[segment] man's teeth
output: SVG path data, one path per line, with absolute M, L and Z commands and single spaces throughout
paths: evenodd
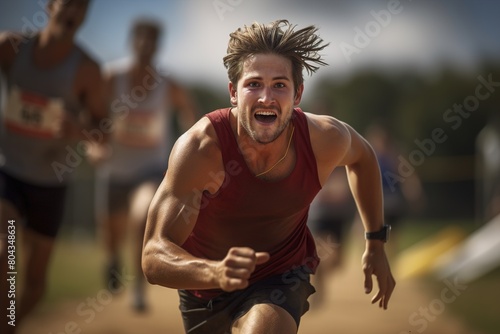
M 258 112 L 255 114 L 259 115 L 268 116 L 273 116 L 276 114 L 272 112 Z

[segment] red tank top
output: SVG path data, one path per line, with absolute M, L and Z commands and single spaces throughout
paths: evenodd
M 225 171 L 225 178 L 218 192 L 213 195 L 207 192 L 202 194 L 199 215 L 194 229 L 182 247 L 196 257 L 222 261 L 231 247 L 249 247 L 257 251 L 265 251 L 270 253 L 270 261 L 256 267 L 250 279 L 250 283 L 274 275 L 285 274 L 305 264 L 314 272 L 319 262 L 316 252 L 314 240 L 306 224 L 310 203 L 321 188 L 317 172 L 316 160 L 312 150 L 306 116 L 299 108 L 294 109 L 292 119 L 295 129 L 293 141 L 296 154 L 296 163 L 292 172 L 285 178 L 278 181 L 266 181 L 258 178 L 249 170 L 240 151 L 230 123 L 230 108 L 216 110 L 206 115 L 212 123 L 219 139 Z M 204 299 L 211 299 L 222 290 L 197 290 L 191 292 Z M 221 177 L 214 173 L 214 178 Z

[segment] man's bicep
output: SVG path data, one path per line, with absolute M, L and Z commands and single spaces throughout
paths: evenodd
M 344 142 L 344 154 L 339 165 L 347 166 L 348 165 L 352 165 L 357 163 L 368 155 L 372 155 L 371 147 L 367 141 L 357 132 L 353 128 L 346 124 L 345 124 L 349 139 Z
M 89 110 L 93 119 L 96 120 L 100 120 L 108 116 L 108 110 L 106 102 L 107 99 L 105 95 L 106 92 L 103 77 L 98 66 L 96 64 L 93 68 L 92 81 L 91 79 L 93 89 L 90 89 L 89 100 Z
M 192 192 L 182 186 L 177 186 L 177 190 L 175 183 L 168 179 L 172 176 L 167 173 L 165 178 L 160 186 L 151 203 L 148 218 L 148 225 L 154 228 L 161 238 L 165 238 L 173 242 L 178 245 L 182 245 L 189 235 L 194 227 L 199 211 L 199 204 L 197 204 Z
M 183 243 L 194 228 L 203 199 L 203 195 L 210 178 L 210 170 L 218 167 L 215 153 L 208 149 L 200 148 L 200 142 L 195 134 L 191 132 L 181 136 L 174 146 L 169 161 L 169 168 L 152 202 L 151 211 L 152 218 L 158 218 L 152 223 L 161 224 L 156 228 L 163 238 L 167 238 L 179 245 Z
M 89 58 L 85 58 L 82 62 L 78 71 L 77 79 L 75 83 L 76 85 L 76 93 L 79 98 L 81 104 L 85 109 L 92 122 L 95 123 L 103 119 L 108 116 L 108 108 L 106 103 L 104 79 L 99 65 Z
M 20 44 L 27 42 L 27 39 L 21 35 L 14 33 L 4 31 L 6 32 L 0 32 L 0 67 L 3 71 L 7 71 L 13 63 L 15 58 L 19 51 Z

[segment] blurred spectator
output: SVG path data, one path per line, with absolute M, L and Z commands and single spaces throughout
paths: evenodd
M 394 141 L 385 127 L 378 123 L 374 123 L 368 127 L 365 137 L 370 143 L 375 151 L 378 159 L 382 177 L 384 200 L 384 205 L 385 223 L 391 225 L 391 236 L 388 245 L 393 251 L 398 249 L 398 234 L 400 230 L 400 223 L 405 216 L 412 212 L 418 212 L 422 210 L 424 206 L 424 200 L 423 189 L 419 178 L 416 171 L 409 176 L 403 177 L 399 175 L 398 168 L 399 161 L 398 157 L 401 153 L 396 146 Z
M 331 174 L 329 178 L 315 198 L 311 205 L 309 213 L 308 225 L 314 236 L 320 263 L 317 269 L 316 274 L 312 276 L 317 293 L 312 296 L 312 307 L 322 306 L 323 299 L 328 293 L 325 286 L 325 279 L 339 269 L 342 264 L 343 254 L 345 247 L 346 234 L 354 218 L 356 210 L 355 203 L 350 191 L 345 169 L 342 167 L 338 167 Z
M 0 333 L 13 333 L 23 319 L 37 304 L 45 294 L 48 265 L 54 246 L 56 236 L 62 221 L 70 173 L 82 159 L 85 149 L 78 144 L 76 152 L 70 145 L 80 138 L 83 142 L 85 130 L 93 129 L 105 115 L 106 110 L 101 90 L 102 80 L 98 64 L 79 46 L 75 44 L 74 38 L 86 15 L 89 4 L 89 0 L 58 1 L 49 0 L 47 4 L 48 23 L 41 31 L 29 37 L 9 32 L 0 35 L 0 67 L 5 78 L 8 92 L 1 119 L 0 145 L 2 153 L 2 164 L 0 168 L 0 211 L 1 305 L 3 312 L 15 302 L 15 319 L 3 316 L 0 326 Z M 23 284 L 15 292 L 17 299 L 8 300 L 7 272 L 19 272 L 23 277 Z M 23 261 L 12 262 L 22 250 Z M 19 234 L 24 226 L 23 237 Z
M 100 183 L 106 186 L 98 191 L 97 198 L 106 195 L 106 199 L 98 204 L 106 203 L 106 207 L 102 208 L 98 218 L 103 222 L 105 244 L 108 255 L 107 280 L 114 288 L 118 289 L 117 273 L 123 269 L 120 254 L 127 227 L 132 228 L 132 257 L 136 280 L 134 288 L 133 308 L 138 311 L 144 311 L 146 307 L 144 291 L 145 283 L 141 267 L 142 244 L 147 213 L 150 202 L 165 173 L 169 152 L 176 138 L 173 120 L 178 119 L 181 129 L 186 129 L 196 121 L 195 107 L 186 90 L 170 77 L 160 73 L 154 63 L 154 59 L 162 29 L 161 25 L 153 20 L 141 19 L 134 23 L 131 30 L 131 45 L 133 56 L 132 63 L 124 68 L 112 70 L 107 80 L 107 93 L 113 121 L 113 130 L 109 144 L 111 149 L 99 173 Z
M 500 214 L 500 114 L 494 113 L 487 124 L 478 135 L 477 142 L 478 159 L 477 166 L 478 197 L 480 201 L 478 209 L 482 222 L 487 221 Z

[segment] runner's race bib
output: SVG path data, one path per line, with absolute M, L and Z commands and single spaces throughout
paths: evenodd
M 9 93 L 5 110 L 4 119 L 5 127 L 11 131 L 30 137 L 48 139 L 56 138 L 60 136 L 62 128 L 62 123 L 64 112 L 64 103 L 62 99 L 58 98 L 50 98 L 40 94 L 26 91 L 14 86 Z
M 161 141 L 164 125 L 164 121 L 160 112 L 149 110 L 130 110 L 128 114 L 125 117 L 116 119 L 115 124 L 114 133 L 116 141 L 121 144 L 126 146 L 139 148 L 154 147 L 159 145 Z

